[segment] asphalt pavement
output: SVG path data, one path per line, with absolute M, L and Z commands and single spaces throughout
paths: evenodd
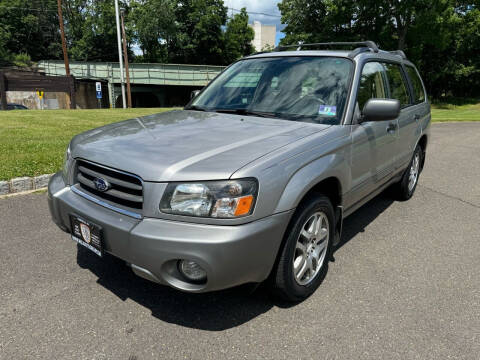
M 480 359 L 480 123 L 432 124 L 432 137 L 428 150 L 426 166 L 414 196 L 409 202 L 395 202 L 383 193 L 345 220 L 341 247 L 337 249 L 324 283 L 308 300 L 293 306 L 271 300 L 263 287 L 251 295 L 244 287 L 208 294 L 195 295 L 182 293 L 137 277 L 119 260 L 110 257 L 102 259 L 78 246 L 50 221 L 45 193 L 18 196 L 0 200 L 0 359 L 42 358 L 47 359 L 244 359 Z

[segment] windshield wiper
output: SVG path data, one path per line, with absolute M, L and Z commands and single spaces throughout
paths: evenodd
M 186 110 L 203 111 L 208 111 L 208 109 L 206 109 L 206 108 L 194 105 L 192 105 L 190 106 L 184 109 L 186 109 Z
M 254 111 L 246 109 L 239 109 L 241 108 L 233 109 L 224 109 L 221 108 L 217 109 L 213 109 L 211 110 L 220 113 L 230 113 L 240 115 L 255 116 L 259 117 L 272 118 L 278 118 L 278 117 L 275 113 L 267 112 Z
M 192 105 L 184 109 L 188 110 L 223 113 L 228 113 L 240 115 L 255 116 L 259 117 L 272 118 L 280 118 L 275 113 L 267 112 L 254 111 L 245 109 L 238 108 L 234 109 L 222 108 L 207 108 L 195 105 Z

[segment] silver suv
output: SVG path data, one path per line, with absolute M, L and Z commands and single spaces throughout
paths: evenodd
M 106 252 L 124 260 L 138 276 L 188 292 L 206 292 L 248 283 L 268 282 L 275 293 L 287 300 L 298 301 L 307 297 L 318 287 L 326 273 L 333 248 L 341 240 L 342 220 L 390 185 L 400 200 L 408 200 L 414 192 L 424 163 L 431 117 L 424 86 L 416 69 L 403 53 L 382 51 L 372 41 L 357 43 L 305 44 L 292 51 L 285 49 L 250 56 L 231 65 L 195 97 L 184 109 L 120 122 L 89 131 L 74 137 L 66 152 L 64 169 L 50 180 L 48 195 L 49 205 L 54 222 L 77 242 L 101 257 Z M 340 45 L 354 50 L 310 50 L 325 46 L 330 49 Z

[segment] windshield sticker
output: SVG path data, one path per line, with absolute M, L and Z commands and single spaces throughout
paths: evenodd
M 318 113 L 319 115 L 332 116 L 336 116 L 336 106 L 324 105 L 320 105 Z

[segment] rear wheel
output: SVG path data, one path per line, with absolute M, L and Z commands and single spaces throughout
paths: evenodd
M 400 182 L 394 185 L 393 189 L 395 197 L 399 200 L 404 201 L 408 200 L 412 197 L 418 183 L 418 179 L 420 174 L 423 154 L 421 147 L 417 146 L 415 150 L 411 161 L 408 167 L 405 171 Z
M 328 269 L 328 264 L 334 239 L 334 227 L 335 221 L 333 207 L 329 199 L 322 195 L 317 195 L 308 200 L 298 207 L 290 226 L 276 267 L 272 277 L 272 288 L 275 294 L 286 301 L 300 301 L 306 298 L 316 290 L 325 276 Z

